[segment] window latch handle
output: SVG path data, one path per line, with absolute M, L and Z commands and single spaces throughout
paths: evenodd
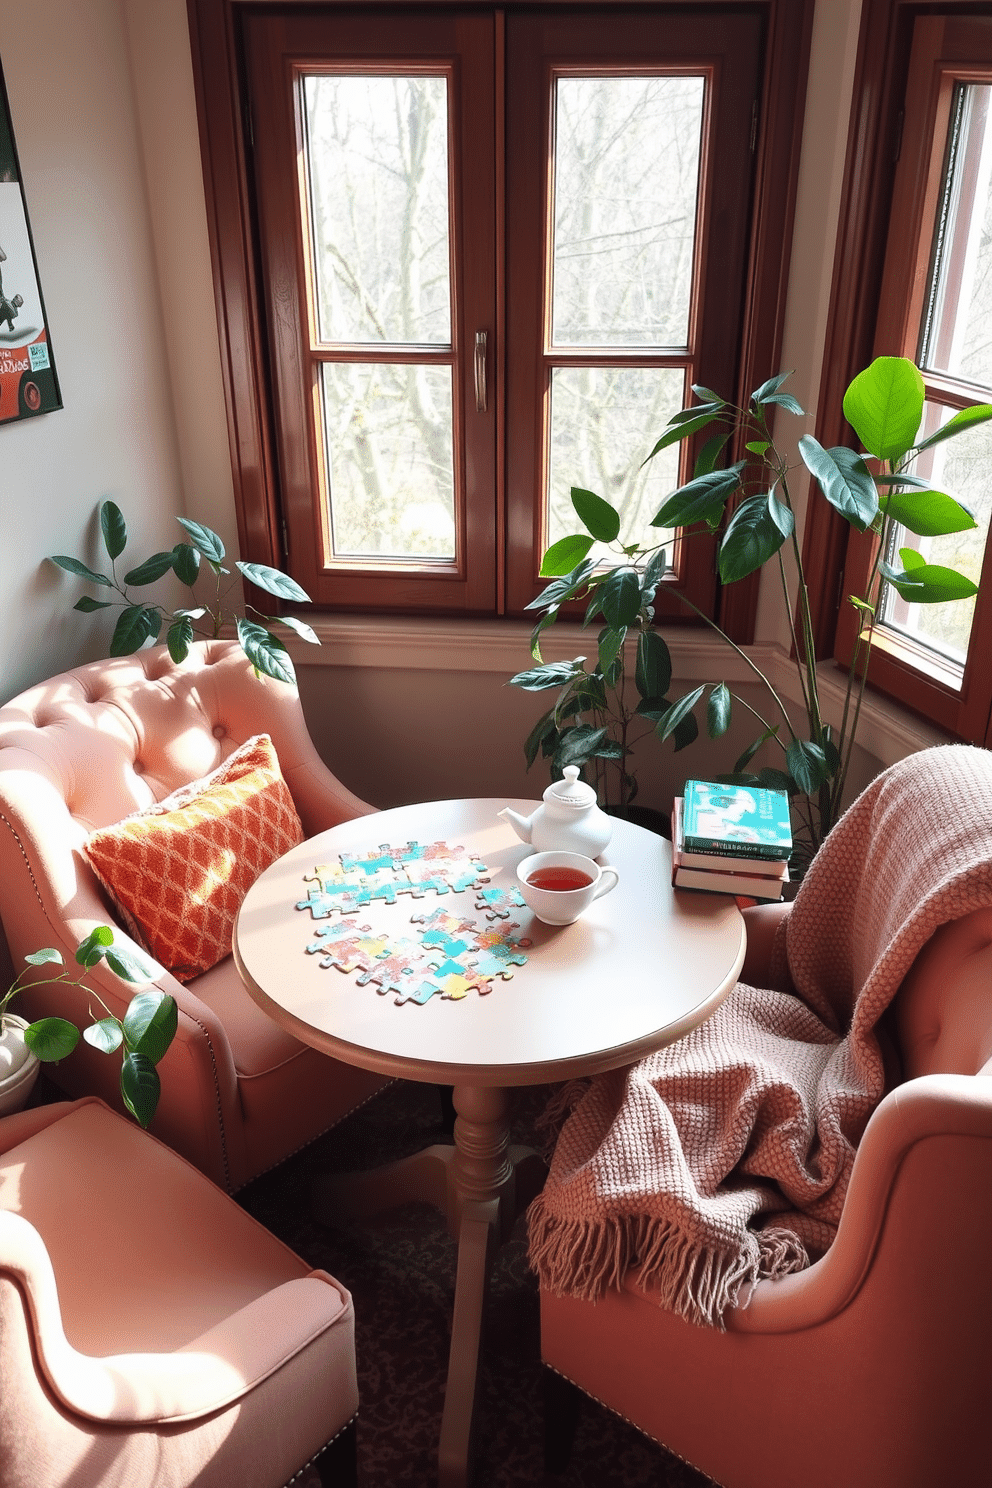
M 485 331 L 478 330 L 475 336 L 474 374 L 475 382 L 476 408 L 479 413 L 485 413 L 487 409 L 487 335 Z

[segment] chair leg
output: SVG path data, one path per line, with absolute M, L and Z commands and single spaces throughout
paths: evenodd
M 313 1461 L 313 1466 L 317 1471 L 322 1488 L 357 1488 L 358 1479 L 357 1464 L 357 1422 L 353 1419 L 327 1446 Z
M 542 1369 L 542 1387 L 544 1411 L 544 1467 L 548 1474 L 557 1475 L 567 1471 L 579 1420 L 583 1394 L 572 1382 L 548 1366 Z

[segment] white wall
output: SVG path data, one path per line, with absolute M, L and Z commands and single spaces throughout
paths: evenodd
M 64 409 L 0 427 L 0 511 L 2 515 L 0 697 L 7 698 L 23 687 L 82 659 L 107 653 L 107 624 L 71 612 L 81 587 L 44 560 L 52 552 L 68 552 L 95 565 L 100 556 L 94 513 L 101 498 L 115 499 L 129 519 L 137 561 L 177 540 L 174 515 L 182 510 L 179 456 L 126 43 L 119 0 L 0 0 L 0 49 Z

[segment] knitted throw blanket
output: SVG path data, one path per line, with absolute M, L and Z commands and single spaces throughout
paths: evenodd
M 689 1036 L 627 1068 L 568 1086 L 564 1102 L 572 1107 L 559 1135 L 546 1187 L 529 1209 L 529 1258 L 546 1289 L 594 1300 L 637 1264 L 640 1286 L 656 1294 L 661 1305 L 696 1322 L 720 1326 L 727 1307 L 746 1302 L 756 1281 L 803 1268 L 834 1239 L 858 1141 L 887 1084 L 879 1022 L 918 953 L 939 926 L 992 903 L 992 754 L 965 746 L 946 746 L 914 755 L 880 775 L 842 817 L 818 853 L 775 942 L 770 991 L 738 983 L 715 1013 Z

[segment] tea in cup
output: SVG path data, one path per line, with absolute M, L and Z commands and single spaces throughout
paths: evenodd
M 550 925 L 566 925 L 576 921 L 595 899 L 611 891 L 617 884 L 619 877 L 617 870 L 610 866 L 602 867 L 592 859 L 577 853 L 549 851 L 529 855 L 516 867 L 520 894 L 539 920 Z

